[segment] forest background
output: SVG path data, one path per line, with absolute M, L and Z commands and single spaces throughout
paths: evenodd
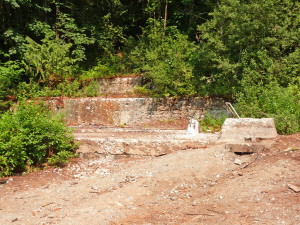
M 14 102 L 30 98 L 56 96 L 82 97 L 99 95 L 97 78 L 134 74 L 143 76 L 147 82 L 145 86 L 137 88 L 139 92 L 157 97 L 219 96 L 232 99 L 239 113 L 245 117 L 274 117 L 278 133 L 289 134 L 300 131 L 300 52 L 299 48 L 300 38 L 300 2 L 295 0 L 121 0 L 0 0 L 0 109 L 3 113 L 9 109 Z M 0 137 L 0 153 L 4 156 L 11 147 L 8 142 L 14 143 L 11 138 L 24 117 L 31 118 L 26 112 L 34 111 L 21 104 L 18 116 L 8 111 L 2 117 L 0 127 L 5 135 Z M 70 142 L 65 142 L 65 149 L 70 148 Z M 50 118 L 42 114 L 43 118 L 48 118 L 49 124 L 53 124 Z M 9 157 L 1 159 L 3 165 Z M 17 122 L 8 126 L 7 121 Z M 45 139 L 41 138 L 41 144 L 45 143 Z M 28 162 L 28 158 L 24 157 L 24 162 Z

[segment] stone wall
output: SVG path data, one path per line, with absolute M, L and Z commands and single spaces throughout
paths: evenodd
M 50 98 L 50 106 L 52 110 L 65 113 L 65 117 L 69 124 L 92 124 L 115 125 L 119 125 L 123 123 L 129 124 L 159 120 L 174 119 L 180 119 L 199 118 L 207 111 L 213 114 L 227 113 L 225 104 L 223 99 L 219 98 L 210 99 L 206 98 L 197 98 L 175 99 L 169 98 L 165 99 L 143 98 L 106 98 L 102 97 L 88 98 L 60 98 Z
M 109 94 L 109 95 L 120 94 L 124 94 L 133 93 L 135 89 L 135 86 L 141 86 L 142 80 L 143 79 L 139 76 L 134 76 L 130 77 L 119 77 L 111 78 L 99 79 L 97 80 L 100 85 L 100 89 L 99 92 L 104 95 Z

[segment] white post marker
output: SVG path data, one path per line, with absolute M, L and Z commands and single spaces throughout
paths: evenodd
M 199 123 L 198 121 L 194 119 L 190 119 L 189 122 L 188 128 L 187 130 L 187 134 L 190 135 L 194 135 L 199 134 Z

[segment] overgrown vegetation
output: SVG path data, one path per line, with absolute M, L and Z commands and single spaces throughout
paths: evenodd
M 48 162 L 51 164 L 63 164 L 67 159 L 73 155 L 75 145 L 71 131 L 61 119 L 59 116 L 54 116 L 42 105 L 29 102 L 21 101 L 12 111 L 8 111 L 1 116 L 0 121 L 0 176 L 12 174 L 14 172 L 20 172 L 25 171 L 28 167 L 33 166 L 39 167 Z

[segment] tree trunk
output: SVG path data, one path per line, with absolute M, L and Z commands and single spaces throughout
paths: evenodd
M 164 30 L 166 30 L 167 22 L 167 13 L 168 1 L 166 0 L 165 11 L 164 25 Z
M 59 28 L 58 24 L 59 20 L 58 22 L 59 12 L 59 5 L 58 4 L 60 3 L 57 3 L 56 6 L 56 23 L 55 27 L 56 31 L 56 38 L 58 39 L 59 38 L 59 34 L 58 29 Z

